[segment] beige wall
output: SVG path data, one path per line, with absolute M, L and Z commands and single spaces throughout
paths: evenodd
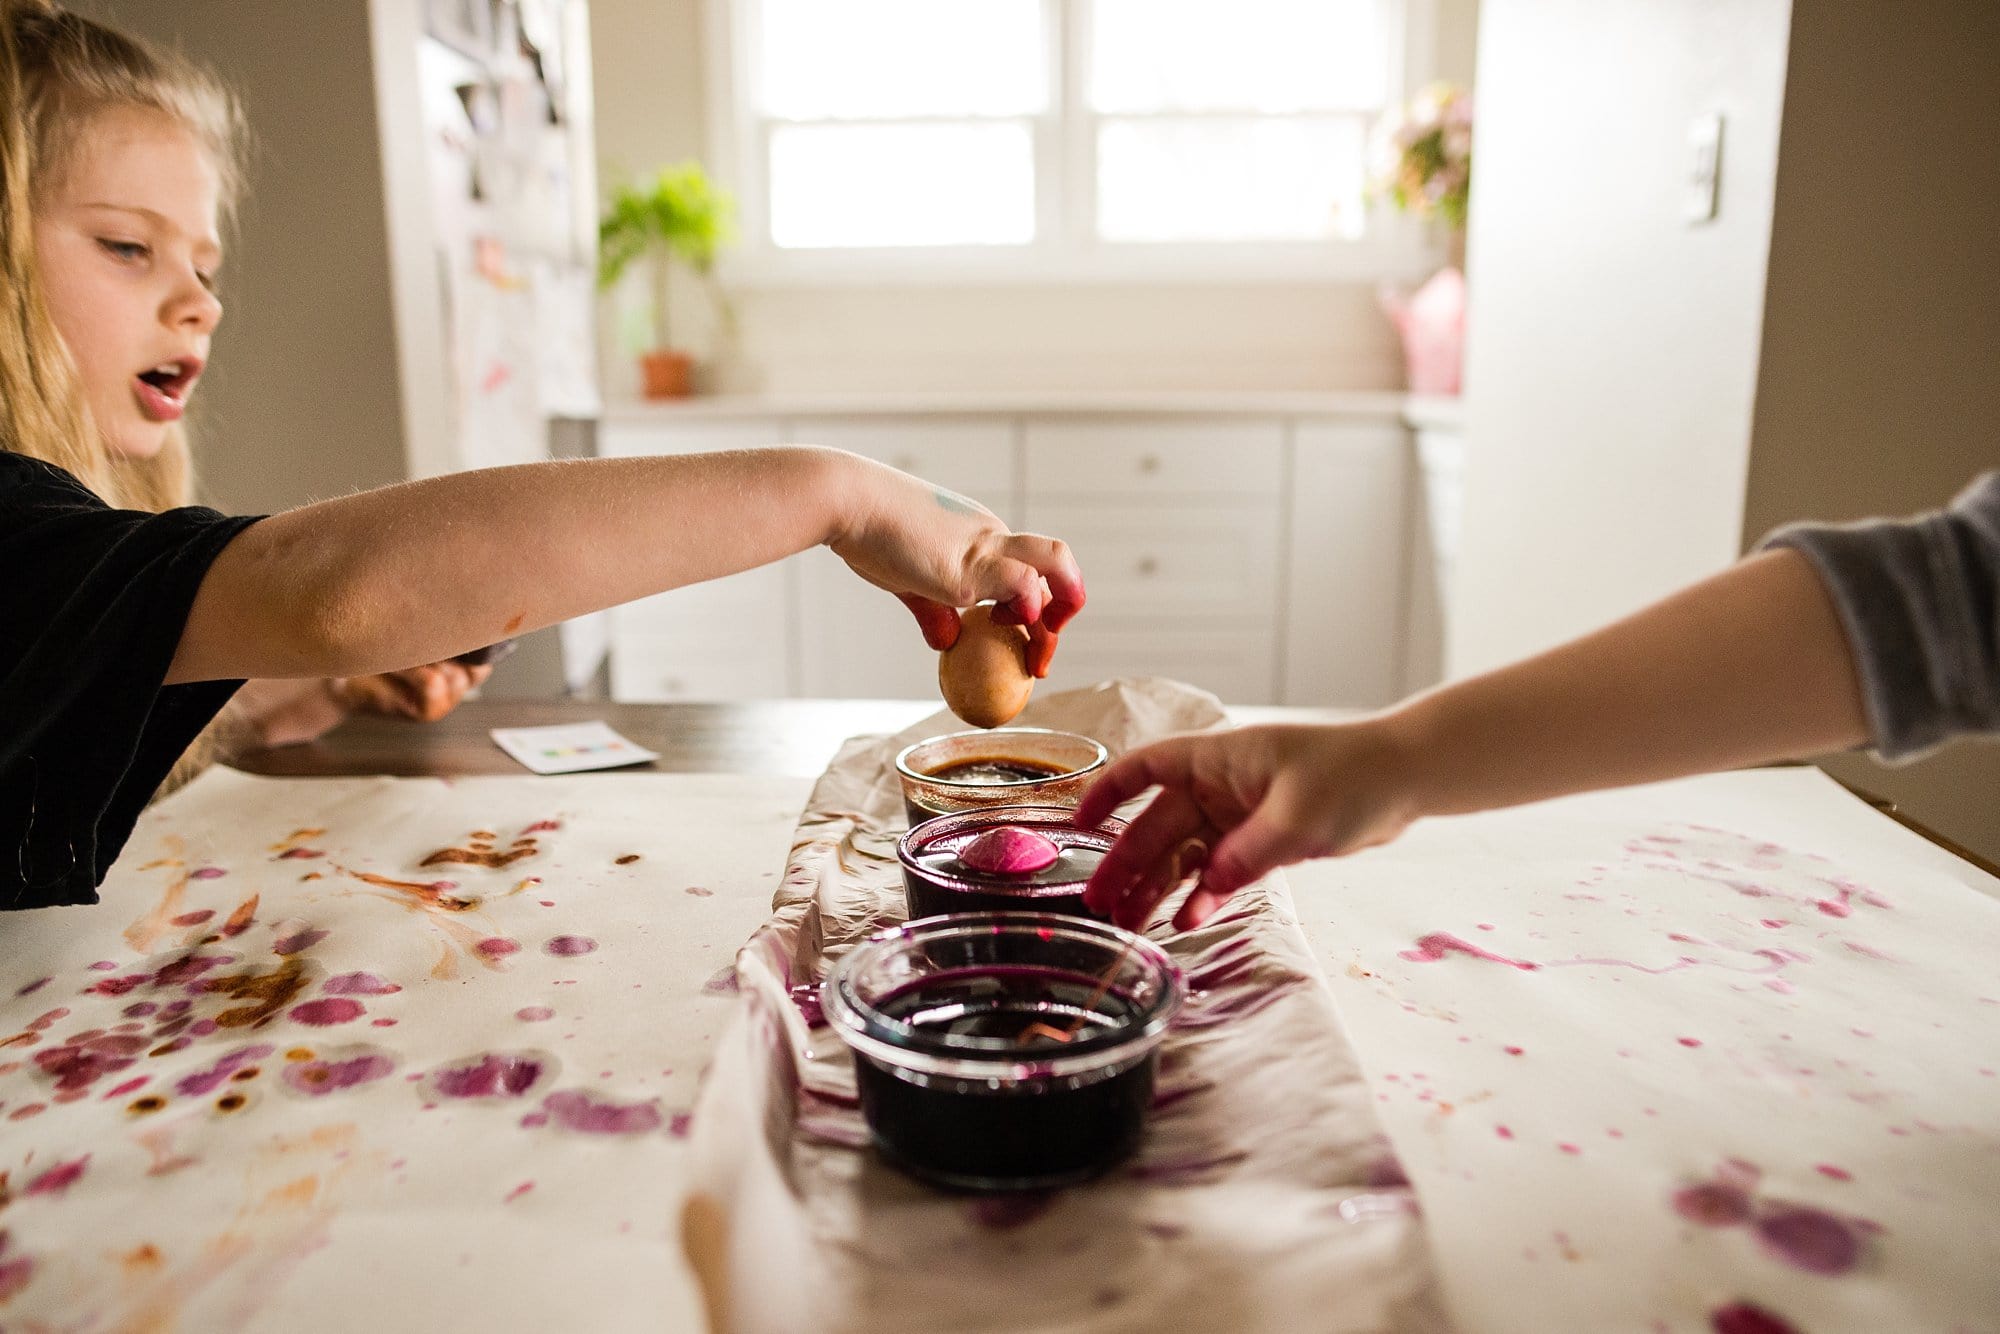
M 1544 647 L 1726 564 L 1739 550 L 1786 51 L 1787 0 L 1658 0 L 1640 5 L 1584 0 L 1487 0 L 1480 19 L 1479 174 L 1469 238 L 1466 503 L 1448 652 L 1454 676 Z M 1690 228 L 1680 216 L 1690 121 L 1716 110 L 1725 116 L 1721 210 L 1715 222 Z
M 256 138 L 239 234 L 227 255 L 223 291 L 226 315 L 215 342 L 213 366 L 196 397 L 196 456 L 208 498 L 227 510 L 263 511 L 400 479 L 405 473 L 389 285 L 366 0 L 329 0 L 308 4 L 246 4 L 238 0 L 78 0 L 74 8 L 157 41 L 178 45 L 216 70 L 241 96 Z
M 736 390 L 1168 389 L 1173 388 L 1313 389 L 1394 387 L 1401 382 L 1400 353 L 1370 284 L 1319 282 L 1162 285 L 806 287 L 738 293 L 740 340 L 736 355 L 722 365 L 715 387 Z M 605 181 L 683 157 L 707 157 L 701 0 L 591 0 L 599 157 Z M 1441 76 L 1470 83 L 1477 0 L 1440 0 L 1436 7 L 1437 70 Z M 607 396 L 630 397 L 635 391 L 629 358 L 608 336 L 604 372 Z M 675 327 L 699 329 L 706 323 L 696 302 L 676 302 Z
M 1934 0 L 1915 6 L 1889 0 L 1797 0 L 1743 537 L 1746 543 L 1786 519 L 1907 513 L 1940 505 L 1981 470 L 2000 467 L 2000 147 L 2000 98 L 2000 7 L 1987 0 Z M 1898 800 L 1921 821 L 2000 861 L 2000 745 L 1965 744 L 1913 766 L 1891 770 L 1862 757 L 1843 757 L 1827 766 L 1850 783 Z

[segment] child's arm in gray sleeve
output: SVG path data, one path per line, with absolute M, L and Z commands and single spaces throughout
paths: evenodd
M 1776 531 L 1759 546 L 1795 548 L 1811 562 L 1831 595 L 1854 656 L 1876 752 L 1884 759 L 1909 759 L 1952 737 L 1969 733 L 2000 732 L 2000 470 L 1980 477 L 1944 510 L 1901 521 L 1874 520 L 1840 525 L 1792 525 Z

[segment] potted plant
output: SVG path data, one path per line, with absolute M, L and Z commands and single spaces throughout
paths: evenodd
M 1382 301 L 1403 342 L 1410 389 L 1414 392 L 1454 395 L 1460 391 L 1467 288 L 1463 272 L 1463 234 L 1467 219 L 1471 166 L 1472 110 L 1470 95 L 1447 84 L 1430 86 L 1398 115 L 1386 118 L 1378 128 L 1372 194 L 1386 198 L 1399 210 L 1446 229 L 1449 262 L 1413 294 L 1385 288 Z
M 733 201 L 728 193 L 714 186 L 698 162 L 689 161 L 661 169 L 653 178 L 618 187 L 613 193 L 599 227 L 599 289 L 614 287 L 633 263 L 643 261 L 648 268 L 652 346 L 640 356 L 644 394 L 649 398 L 681 397 L 690 392 L 694 360 L 690 353 L 674 346 L 669 330 L 669 277 L 674 262 L 685 264 L 702 282 L 726 324 L 728 313 L 726 299 L 714 282 L 713 265 L 720 248 L 733 236 Z

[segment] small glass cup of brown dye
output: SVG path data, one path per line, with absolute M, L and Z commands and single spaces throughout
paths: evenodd
M 1107 748 L 1087 736 L 1057 730 L 1021 727 L 968 731 L 935 737 L 910 745 L 897 755 L 895 765 L 901 784 L 906 815 L 911 828 L 938 816 L 1000 805 L 1030 805 L 1074 808 L 1087 786 L 1108 762 Z

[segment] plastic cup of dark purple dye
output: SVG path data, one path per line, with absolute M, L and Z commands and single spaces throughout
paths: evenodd
M 1019 727 L 969 731 L 938 736 L 908 746 L 897 755 L 895 765 L 902 788 L 905 813 L 911 827 L 941 815 L 998 805 L 1073 806 L 1110 758 L 1104 746 L 1085 735 L 1048 729 Z
M 822 1007 L 831 1027 L 854 1052 L 857 1090 L 872 1139 L 883 1159 L 918 1179 L 963 1191 L 1047 1190 L 1090 1179 L 1127 1157 L 1139 1142 L 1152 1093 L 1159 1046 L 1186 993 L 1180 969 L 1151 941 L 1106 923 L 1035 913 L 1008 912 L 925 919 L 879 933 L 844 955 L 822 986 Z
M 1073 810 L 1065 807 L 995 806 L 939 817 L 914 827 L 899 840 L 897 850 L 905 884 L 908 915 L 911 919 L 967 912 L 1030 911 L 1092 916 L 1083 904 L 1083 892 L 1090 876 L 1126 825 L 1121 819 L 1109 818 L 1097 829 L 1077 826 Z M 963 860 L 980 838 L 997 829 L 1015 829 L 1054 844 L 1054 859 L 1044 866 L 1024 871 L 984 870 Z

